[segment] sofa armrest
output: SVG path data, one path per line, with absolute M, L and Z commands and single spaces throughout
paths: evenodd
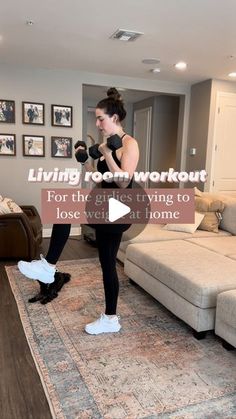
M 25 213 L 12 213 L 8 214 L 4 214 L 0 216 L 0 258 L 6 258 L 27 257 L 31 258 L 35 252 L 36 246 L 33 231 L 28 218 Z
M 42 240 L 42 224 L 40 216 L 37 210 L 34 206 L 30 205 L 22 205 L 20 206 L 24 213 L 27 217 L 32 230 L 33 230 L 34 237 L 39 239 L 39 243 L 41 244 Z M 41 238 L 39 237 L 40 235 L 41 237 Z
M 7 214 L 4 214 L 0 216 L 0 226 L 1 230 L 0 231 L 4 228 L 8 228 L 8 229 L 12 226 L 17 224 L 22 227 L 23 227 L 28 236 L 32 235 L 32 231 L 27 215 L 24 213 L 11 213 Z
M 35 216 L 37 215 L 40 219 L 40 216 L 36 208 L 32 205 L 20 205 L 20 207 L 27 216 Z

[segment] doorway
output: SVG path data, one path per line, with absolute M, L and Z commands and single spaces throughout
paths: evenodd
M 124 102 L 127 113 L 123 126 L 125 131 L 136 138 L 139 144 L 140 152 L 140 159 L 137 170 L 144 171 L 156 171 L 167 170 L 172 167 L 179 171 L 179 163 L 181 160 L 181 149 L 183 122 L 183 115 L 179 110 L 180 96 L 167 94 L 166 95 L 155 92 L 118 88 Z M 93 132 L 95 142 L 102 142 L 100 131 L 95 127 L 95 117 L 94 112 L 97 104 L 102 98 L 106 97 L 108 87 L 91 85 L 83 85 L 83 138 L 86 138 L 89 133 Z M 160 185 L 163 186 L 171 187 L 171 185 Z M 159 187 L 159 185 L 154 186 Z
M 214 132 L 214 141 L 212 157 L 212 191 L 215 191 L 229 193 L 236 191 L 236 174 L 235 165 L 236 143 L 236 126 L 235 122 L 236 118 L 236 94 L 220 92 L 219 91 L 216 103 L 216 114 Z

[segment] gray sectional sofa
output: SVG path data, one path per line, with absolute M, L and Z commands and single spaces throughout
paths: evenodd
M 124 235 L 118 254 L 118 259 L 124 263 L 124 270 L 128 277 L 144 289 L 172 312 L 192 327 L 197 338 L 203 337 L 206 331 L 215 329 L 216 304 L 218 295 L 225 291 L 236 289 L 236 197 L 203 193 L 204 196 L 222 200 L 225 206 L 218 233 L 208 231 L 198 230 L 193 234 L 182 232 L 165 230 L 162 225 L 147 225 L 141 234 L 135 235 L 136 226 L 132 226 Z

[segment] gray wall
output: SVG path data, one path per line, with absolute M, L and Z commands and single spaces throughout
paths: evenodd
M 172 96 L 157 96 L 154 101 L 153 128 L 153 133 L 151 145 L 151 158 L 150 165 L 151 171 L 164 171 L 171 167 L 176 168 L 176 159 L 177 137 L 178 128 L 179 106 L 179 98 Z
M 65 187 L 65 184 L 59 183 L 28 183 L 28 177 L 29 169 L 35 169 L 36 172 L 40 167 L 47 171 L 53 171 L 55 167 L 63 171 L 66 168 L 78 167 L 78 163 L 72 158 L 64 158 L 60 159 L 51 157 L 51 136 L 66 136 L 74 139 L 81 136 L 82 117 L 81 85 L 76 74 L 72 72 L 68 78 L 68 72 L 64 71 L 33 70 L 22 68 L 17 70 L 2 67 L 1 70 L 0 82 L 1 98 L 3 98 L 15 100 L 16 114 L 16 124 L 1 124 L 1 133 L 12 133 L 16 134 L 16 156 L 12 157 L 0 156 L 0 194 L 13 198 L 18 204 L 34 204 L 41 213 L 41 189 L 49 187 Z M 45 104 L 45 126 L 29 125 L 22 124 L 21 101 L 41 102 Z M 57 127 L 51 127 L 51 104 L 71 105 L 73 108 L 73 128 Z M 33 135 L 41 135 L 45 136 L 45 157 L 34 157 L 32 156 L 24 157 L 22 151 L 22 134 Z
M 191 90 L 190 113 L 189 123 L 188 144 L 187 151 L 186 170 L 189 171 L 203 169 L 205 169 L 206 161 L 207 146 L 208 136 L 208 132 L 210 109 L 211 94 L 212 80 L 207 80 L 207 81 L 196 84 L 192 86 Z M 196 148 L 196 156 L 190 156 L 189 154 L 190 148 Z
M 51 149 L 50 136 L 69 136 L 74 139 L 82 138 L 82 90 L 83 84 L 106 86 L 120 86 L 136 90 L 164 92 L 171 94 L 182 94 L 189 98 L 189 86 L 186 84 L 140 79 L 111 75 L 80 72 L 63 70 L 31 69 L 27 67 L 0 65 L 0 83 L 1 99 L 15 100 L 16 108 L 16 124 L 1 124 L 0 132 L 4 134 L 16 134 L 17 153 L 15 157 L 0 156 L 0 195 L 12 197 L 18 204 L 33 204 L 41 211 L 41 201 L 40 196 L 42 188 L 55 187 L 68 187 L 64 184 L 34 183 L 28 183 L 28 173 L 30 168 L 38 169 L 43 166 L 44 170 L 51 171 L 56 167 L 60 169 L 79 167 L 75 159 L 65 159 L 51 158 Z M 45 126 L 22 125 L 21 101 L 41 102 L 45 104 L 45 111 L 46 117 Z M 44 158 L 36 157 L 23 157 L 22 152 L 22 134 L 46 135 L 46 154 Z M 73 105 L 73 128 L 51 127 L 51 104 Z M 188 112 L 188 107 L 185 107 L 185 116 Z M 186 134 L 183 139 L 186 141 Z

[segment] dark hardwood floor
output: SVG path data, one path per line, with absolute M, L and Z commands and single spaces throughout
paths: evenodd
M 5 265 L 16 264 L 16 261 L 0 261 L 0 415 L 1 419 L 51 419 L 51 415 L 41 382 L 28 346 L 19 316 L 16 304 L 4 268 Z M 97 249 L 78 237 L 74 238 L 70 238 L 67 243 L 60 260 L 68 260 L 93 257 L 97 257 Z M 46 254 L 47 248 L 49 243 L 49 239 L 44 239 L 41 253 Z

